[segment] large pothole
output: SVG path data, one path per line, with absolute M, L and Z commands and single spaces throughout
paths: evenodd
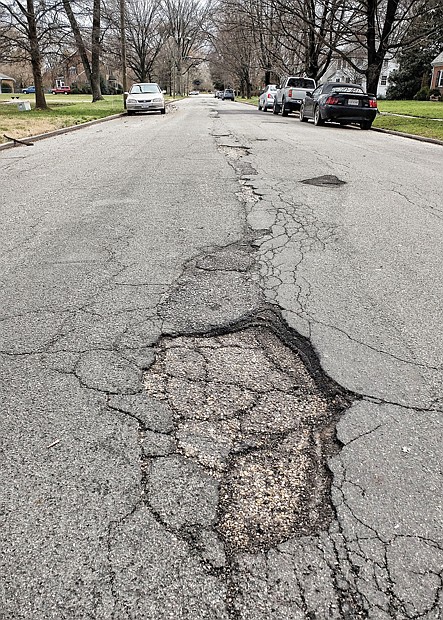
M 155 362 L 145 376 L 145 387 L 150 396 L 168 403 L 173 413 L 174 431 L 178 454 L 203 468 L 219 486 L 217 523 L 213 523 L 229 551 L 266 549 L 291 537 L 315 533 L 327 527 L 333 515 L 330 497 L 330 478 L 326 459 L 338 449 L 335 440 L 335 425 L 340 412 L 349 405 L 350 399 L 342 390 L 321 374 L 312 353 L 298 352 L 296 346 L 291 346 L 288 327 L 283 327 L 280 335 L 278 323 L 250 319 L 225 333 L 191 336 L 163 337 L 158 343 Z

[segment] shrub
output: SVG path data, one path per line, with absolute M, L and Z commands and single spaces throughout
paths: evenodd
M 74 94 L 91 94 L 91 89 L 89 84 L 87 83 L 77 83 L 75 82 L 71 84 L 71 93 Z
M 426 101 L 429 99 L 430 93 L 429 88 L 427 87 L 422 87 L 415 95 L 412 99 L 419 101 Z
M 430 90 L 429 95 L 431 97 L 441 97 L 441 93 L 439 89 L 437 88 L 435 88 Z

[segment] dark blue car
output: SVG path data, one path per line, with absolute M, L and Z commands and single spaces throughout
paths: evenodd
M 31 94 L 35 93 L 35 86 L 29 86 L 26 88 L 22 89 L 22 93 L 25 94 Z

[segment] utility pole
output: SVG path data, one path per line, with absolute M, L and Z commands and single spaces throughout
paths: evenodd
M 122 75 L 123 99 L 124 107 L 126 110 L 126 101 L 128 88 L 127 83 L 127 75 L 126 52 L 126 46 L 125 23 L 126 20 L 125 15 L 125 0 L 120 0 L 120 23 L 121 45 L 121 49 L 122 63 L 121 61 Z

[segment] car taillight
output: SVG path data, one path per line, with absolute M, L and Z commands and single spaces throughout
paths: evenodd
M 331 105 L 335 105 L 339 103 L 339 99 L 338 97 L 330 96 L 326 99 L 325 103 Z
M 272 98 L 272 96 L 269 92 L 267 95 L 268 100 L 270 98 Z
M 292 97 L 292 90 L 291 88 L 288 92 L 288 96 L 291 97 Z
M 369 107 L 372 108 L 377 108 L 377 100 L 374 98 L 370 98 L 369 101 Z

